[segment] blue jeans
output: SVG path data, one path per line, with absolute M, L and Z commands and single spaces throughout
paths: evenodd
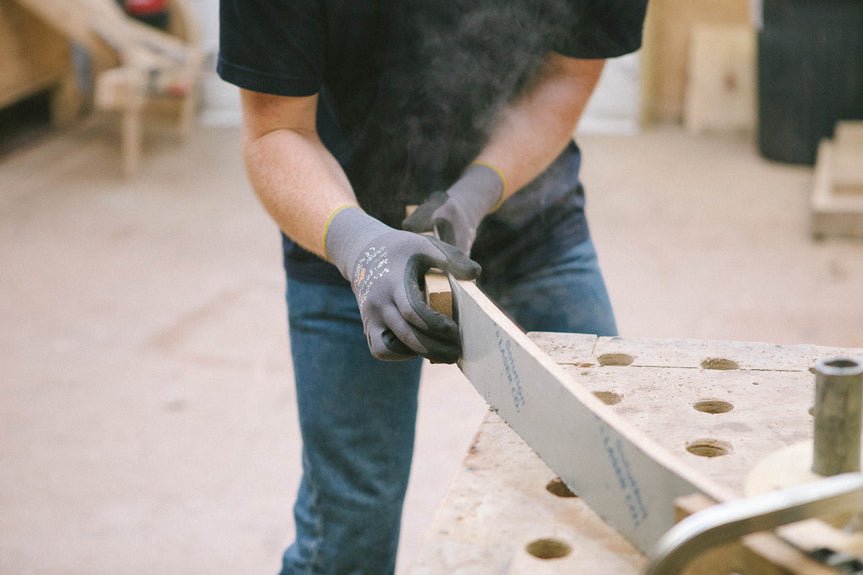
M 288 279 L 287 295 L 289 322 L 303 449 L 303 476 L 294 509 L 297 539 L 284 553 L 282 575 L 386 575 L 394 572 L 403 500 L 408 482 L 414 439 L 418 388 L 422 361 L 382 362 L 370 356 L 355 298 L 348 285 L 336 286 L 306 283 Z M 505 282 L 498 278 L 485 278 L 480 286 L 526 331 L 553 331 L 616 335 L 615 322 L 592 242 L 588 240 L 526 277 Z

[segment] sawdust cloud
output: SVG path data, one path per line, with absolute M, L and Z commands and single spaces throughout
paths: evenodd
M 379 96 L 389 111 L 375 129 L 381 146 L 364 159 L 369 188 L 385 188 L 379 196 L 391 198 L 394 189 L 400 200 L 418 204 L 430 191 L 447 187 L 484 145 L 493 122 L 505 105 L 515 98 L 535 73 L 546 54 L 566 31 L 561 29 L 568 10 L 567 3 L 561 0 L 515 0 L 503 3 L 498 0 L 456 0 L 452 2 L 405 1 L 400 16 L 406 23 L 397 42 L 404 49 L 390 57 L 388 92 Z

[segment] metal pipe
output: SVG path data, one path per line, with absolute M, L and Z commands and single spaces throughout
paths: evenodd
M 816 385 L 814 416 L 814 446 L 812 471 L 821 475 L 828 476 L 860 470 L 861 432 L 861 410 L 863 410 L 863 360 L 850 357 L 830 357 L 819 360 L 815 365 Z

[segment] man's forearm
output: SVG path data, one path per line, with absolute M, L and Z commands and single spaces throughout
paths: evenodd
M 247 172 L 251 183 L 262 204 L 283 231 L 294 241 L 316 254 L 324 257 L 324 236 L 328 219 L 335 210 L 344 205 L 358 205 L 352 188 L 340 165 L 320 141 L 314 129 L 313 119 L 305 122 L 293 122 L 289 125 L 268 118 L 267 106 L 261 102 L 266 96 L 246 93 L 244 97 L 244 130 L 243 149 Z M 309 116 L 308 111 L 298 116 Z
M 549 166 L 571 140 L 579 119 L 601 74 L 605 60 L 578 60 L 551 53 L 547 59 L 538 76 L 525 92 L 504 111 L 487 144 L 475 161 L 490 164 L 501 173 L 506 183 L 504 194 L 508 197 L 530 182 Z

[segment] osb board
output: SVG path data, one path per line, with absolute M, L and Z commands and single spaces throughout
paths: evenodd
M 0 108 L 59 84 L 65 75 L 70 74 L 72 66 L 67 42 L 38 18 L 12 0 L 0 0 L 0 82 Z
M 605 400 L 624 419 L 697 470 L 741 495 L 746 474 L 761 460 L 777 449 L 811 439 L 814 378 L 811 368 L 819 358 L 837 355 L 863 356 L 863 350 L 724 341 L 599 338 L 589 335 L 537 333 L 530 337 L 578 382 Z M 483 424 L 430 529 L 411 575 L 474 574 L 516 575 L 549 573 L 620 574 L 641 573 L 644 558 L 577 498 L 557 498 L 545 488 L 556 476 L 505 423 L 492 414 Z M 566 546 L 570 552 L 563 558 L 541 559 L 529 554 L 528 545 L 537 541 Z M 727 452 L 725 456 L 705 457 L 686 450 L 693 445 L 704 447 L 695 453 Z
M 749 0 L 718 0 L 707 2 L 694 2 L 690 0 L 651 0 L 648 5 L 648 16 L 645 28 L 643 67 L 643 98 L 644 116 L 649 121 L 681 121 L 683 116 L 687 77 L 687 63 L 690 33 L 694 25 L 707 23 L 718 24 L 747 24 L 751 22 Z

